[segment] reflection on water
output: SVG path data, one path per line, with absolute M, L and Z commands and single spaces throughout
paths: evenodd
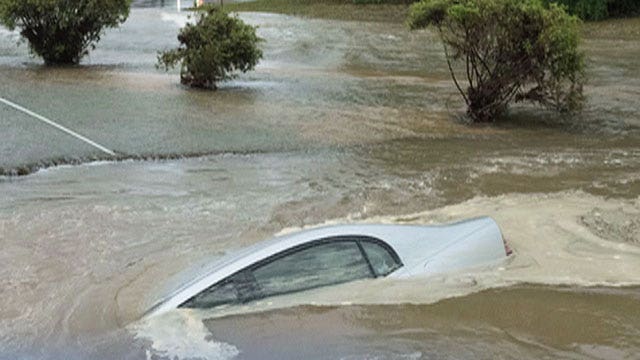
M 461 110 L 433 33 L 410 33 L 401 25 L 313 20 L 267 14 L 241 14 L 265 39 L 265 59 L 254 73 L 244 75 L 214 93 L 181 89 L 176 73 L 165 74 L 153 69 L 157 50 L 175 45 L 176 32 L 187 17 L 168 8 L 134 9 L 122 29 L 110 31 L 82 67 L 48 69 L 29 57 L 25 45 L 15 48 L 16 35 L 0 28 L 0 94 L 119 151 L 123 159 L 47 169 L 26 177 L 0 178 L 0 281 L 0 358 L 71 359 L 132 359 L 188 357 L 232 358 L 296 357 L 297 351 L 311 358 L 528 358 L 631 358 L 638 353 L 638 287 L 617 288 L 639 284 L 640 150 L 638 37 L 622 36 L 611 49 L 611 39 L 637 25 L 633 20 L 589 25 L 584 48 L 590 55 L 589 106 L 580 117 L 563 119 L 528 108 L 515 108 L 511 119 L 492 126 L 466 126 L 455 119 Z M 212 312 L 174 312 L 151 322 L 137 322 L 140 315 L 177 273 L 281 231 L 326 222 L 366 221 L 399 223 L 437 223 L 481 215 L 495 216 L 517 254 L 506 266 L 414 282 L 364 282 Z M 90 148 L 5 107 L 0 107 L 0 172 L 29 171 L 52 164 L 107 160 Z

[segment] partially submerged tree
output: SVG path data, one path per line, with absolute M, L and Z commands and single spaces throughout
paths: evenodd
M 83 56 L 87 55 L 90 49 L 94 49 L 96 42 L 100 40 L 104 28 L 117 27 L 127 19 L 131 0 L 0 0 L 0 23 L 12 30 L 16 28 L 20 29 L 20 34 L 29 42 L 30 50 L 35 54 L 42 57 L 46 64 L 77 64 Z
M 181 63 L 180 69 L 181 83 L 192 87 L 210 89 L 216 89 L 218 82 L 235 78 L 237 71 L 245 72 L 253 70 L 262 57 L 262 53 L 257 44 L 262 41 L 256 34 L 256 27 L 248 25 L 235 16 L 230 15 L 218 7 L 205 5 L 205 9 L 198 14 L 195 24 L 188 23 L 180 31 L 178 38 L 181 44 L 175 49 L 159 53 L 158 58 L 158 67 L 162 67 L 167 70 Z
M 410 28 L 419 29 L 431 26 L 437 30 L 443 43 L 447 63 L 454 82 L 467 106 L 467 113 L 474 122 L 490 122 L 504 112 L 511 101 L 530 101 L 560 112 L 580 110 L 584 100 L 582 89 L 584 81 L 584 56 L 578 49 L 579 20 L 565 13 L 563 9 L 553 3 L 546 7 L 538 0 L 424 0 L 412 6 L 408 20 Z M 460 77 L 466 78 L 466 83 L 461 82 Z

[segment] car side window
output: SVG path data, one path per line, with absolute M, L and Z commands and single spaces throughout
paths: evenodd
M 305 290 L 318 287 L 347 282 L 358 279 L 374 277 L 356 241 L 334 241 L 319 244 L 293 252 L 253 269 L 252 273 L 260 292 L 260 297 L 270 296 Z
M 391 248 L 371 239 L 353 238 L 342 238 L 344 239 L 322 240 L 300 248 L 286 251 L 242 270 L 200 292 L 179 306 L 189 308 L 210 308 L 226 304 L 244 302 L 270 296 L 294 292 L 366 278 L 385 276 L 403 265 Z
M 230 278 L 207 289 L 201 292 L 178 307 L 195 308 L 209 308 L 225 304 L 237 302 L 238 301 L 238 297 L 233 278 Z
M 370 241 L 361 241 L 360 243 L 373 269 L 378 277 L 387 275 L 403 265 L 398 260 L 396 256 L 392 255 L 391 251 L 378 243 Z

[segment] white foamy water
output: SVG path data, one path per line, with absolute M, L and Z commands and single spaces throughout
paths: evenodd
M 176 311 L 164 316 L 142 320 L 131 326 L 130 330 L 136 332 L 140 337 L 151 341 L 151 349 L 147 350 L 148 359 L 153 355 L 166 356 L 180 359 L 203 358 L 214 360 L 224 360 L 234 358 L 239 354 L 239 350 L 234 346 L 211 339 L 211 335 L 201 320 L 193 316 L 187 311 Z

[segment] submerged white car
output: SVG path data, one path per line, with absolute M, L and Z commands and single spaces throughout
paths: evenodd
M 483 217 L 441 226 L 390 225 L 370 224 L 326 226 L 283 236 L 259 243 L 224 257 L 207 273 L 189 282 L 156 304 L 147 312 L 146 316 L 156 315 L 177 308 L 209 308 L 227 304 L 239 303 L 362 279 L 384 277 L 400 278 L 449 272 L 497 263 L 512 254 L 494 219 Z

